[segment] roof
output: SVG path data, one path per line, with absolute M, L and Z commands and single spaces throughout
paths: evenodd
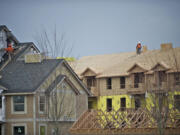
M 23 61 L 13 61 L 8 64 L 0 73 L 1 76 L 2 74 L 2 78 L 0 80 L 0 84 L 1 84 L 9 90 L 5 91 L 8 93 L 29 92 L 31 92 L 35 91 L 38 87 L 49 75 L 63 60 L 59 59 L 60 60 L 54 59 L 47 59 L 49 60 L 44 60 L 40 63 L 28 63 L 28 64 Z
M 79 94 L 80 92 L 78 90 L 73 84 L 66 76 L 67 75 L 58 75 L 55 80 L 51 83 L 49 87 L 47 88 L 46 93 L 50 93 L 59 83 L 61 84 L 64 80 L 71 86 L 76 94 Z
M 105 55 L 87 56 L 83 57 L 76 61 L 76 63 L 72 63 L 75 65 L 74 68 L 78 75 L 82 74 L 86 68 L 94 69 L 92 70 L 98 74 L 96 77 L 98 78 L 105 77 L 128 76 L 129 74 L 128 70 L 136 64 L 147 71 L 150 71 L 153 67 L 159 63 L 170 70 L 171 69 L 175 70 L 175 68 L 179 67 L 180 69 L 180 61 L 178 61 L 180 58 L 180 48 L 173 48 L 168 50 L 164 51 L 160 49 L 158 50 L 149 50 L 146 52 L 142 53 L 138 55 L 134 52 L 130 52 L 124 53 Z
M 78 75 L 80 76 L 80 74 L 88 68 L 89 68 L 94 71 L 94 72 L 98 74 L 102 72 L 104 70 L 112 66 L 113 64 L 114 66 L 117 62 L 121 62 L 125 60 L 130 57 L 132 57 L 137 54 L 134 52 L 129 52 L 127 53 L 108 54 L 102 55 L 89 56 L 85 56 L 81 58 L 80 59 L 70 63 L 73 68 Z
M 7 37 L 11 38 L 12 39 L 17 43 L 19 43 L 19 41 L 17 39 L 7 27 L 6 25 L 0 25 L 0 31 L 3 30 L 7 32 Z

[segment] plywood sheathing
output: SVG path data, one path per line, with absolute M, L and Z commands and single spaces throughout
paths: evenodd
M 76 65 L 74 69 L 77 74 L 80 75 L 87 67 L 92 68 L 94 72 L 98 73 L 97 78 L 107 77 L 120 76 L 125 76 L 129 75 L 128 70 L 129 69 L 136 63 L 138 63 L 142 68 L 147 70 L 147 73 L 151 71 L 151 69 L 159 63 L 167 69 L 168 69 L 167 72 L 171 70 L 172 71 L 177 71 L 177 68 L 180 68 L 180 60 L 179 62 L 180 56 L 180 48 L 172 48 L 167 51 L 162 51 L 161 49 L 157 50 L 149 50 L 145 53 L 140 53 L 142 54 L 138 55 L 137 56 L 135 52 L 131 52 L 115 54 L 104 55 L 88 56 L 83 57 L 75 62 L 75 66 Z

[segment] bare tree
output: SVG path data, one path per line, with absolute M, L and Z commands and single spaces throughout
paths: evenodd
M 165 134 L 165 130 L 168 124 L 169 119 L 170 121 L 170 115 L 174 115 L 173 114 L 173 112 L 176 111 L 172 106 L 174 106 L 174 93 L 176 89 L 175 88 L 175 83 L 173 79 L 173 83 L 169 83 L 168 81 L 172 81 L 168 80 L 168 76 L 167 73 L 163 72 L 155 71 L 154 74 L 155 81 L 154 83 L 150 82 L 147 82 L 148 96 L 148 103 L 146 99 L 146 109 L 147 111 L 156 123 L 156 126 L 158 130 L 158 134 L 160 135 L 164 135 Z M 173 49 L 172 49 L 170 54 L 168 56 L 169 60 L 174 68 L 173 70 L 175 70 L 174 72 L 174 76 L 178 76 L 179 68 L 180 68 L 177 61 L 177 57 Z M 151 62 L 153 63 L 157 63 L 156 59 L 154 62 L 151 58 Z M 165 86 L 162 85 L 163 81 L 165 85 Z M 172 119 L 173 116 L 171 116 L 171 121 Z
M 74 106 L 75 106 L 73 101 L 74 99 L 74 95 L 67 90 L 65 85 L 63 84 L 59 85 L 59 83 L 58 78 L 60 74 L 58 71 L 54 71 L 54 73 L 50 79 L 49 79 L 45 85 L 45 87 L 48 87 L 45 93 L 45 96 L 47 100 L 47 117 L 49 120 L 49 122 L 53 127 L 52 135 L 60 135 L 64 134 L 60 127 L 60 122 L 64 121 L 68 121 L 70 119 L 74 117 Z M 52 33 L 49 32 L 45 29 L 42 30 L 42 32 L 34 37 L 37 45 L 38 46 L 45 57 L 46 58 L 55 58 L 59 57 L 63 58 L 68 57 L 72 54 L 73 45 L 68 44 L 67 40 L 66 39 L 65 33 L 58 34 L 56 26 L 55 27 Z M 51 87 L 55 87 L 52 90 Z
M 52 57 L 50 58 L 55 58 L 59 56 L 60 57 L 69 57 L 71 54 L 73 49 L 73 45 L 70 45 L 67 40 L 66 37 L 66 36 L 65 32 L 64 32 L 60 34 L 57 31 L 56 25 L 53 31 L 54 32 L 50 32 L 44 28 L 40 34 L 35 35 L 34 38 L 38 47 L 40 48 L 41 52 L 42 52 L 47 56 Z

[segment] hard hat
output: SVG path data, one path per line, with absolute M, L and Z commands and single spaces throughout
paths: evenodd
M 138 44 L 141 44 L 140 40 L 139 42 L 138 40 Z

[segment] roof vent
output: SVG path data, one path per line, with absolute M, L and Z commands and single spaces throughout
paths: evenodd
M 161 44 L 161 49 L 162 51 L 166 51 L 173 48 L 172 45 L 172 43 L 165 43 Z
M 44 58 L 42 54 L 38 53 L 36 54 L 26 54 L 25 57 L 25 63 L 38 63 L 42 62 L 43 58 Z

